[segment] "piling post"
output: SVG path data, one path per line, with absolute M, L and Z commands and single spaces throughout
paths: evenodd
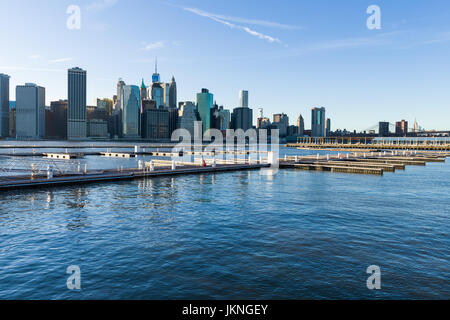
M 172 167 L 171 165 L 172 169 L 172 170 L 176 170 L 176 164 L 175 160 L 172 160 Z
M 53 177 L 53 169 L 52 165 L 49 164 L 47 167 L 47 179 L 52 179 Z
M 84 168 L 84 174 L 87 174 L 87 163 L 85 163 Z

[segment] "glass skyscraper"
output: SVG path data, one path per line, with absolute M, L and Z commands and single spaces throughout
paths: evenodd
M 132 85 L 125 85 L 123 88 L 122 115 L 122 119 L 123 137 L 138 137 L 140 134 L 140 90 L 138 86 Z
M 325 121 L 325 108 L 312 108 L 311 127 L 311 136 L 314 137 L 325 137 L 326 134 L 325 129 L 326 124 Z
M 209 93 L 208 89 L 203 88 L 201 92 L 197 94 L 197 106 L 198 112 L 202 122 L 203 134 L 205 134 L 205 132 L 211 128 L 211 111 L 213 104 L 213 94 Z
M 5 74 L 0 74 L 0 137 L 7 137 L 9 134 L 9 81 L 10 77 Z
M 17 139 L 26 139 L 43 138 L 45 134 L 45 88 L 35 85 L 37 84 L 27 83 L 25 85 L 16 87 L 16 135 Z

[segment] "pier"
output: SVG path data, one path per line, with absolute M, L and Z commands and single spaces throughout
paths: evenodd
M 326 155 L 306 156 L 302 157 L 296 156 L 287 156 L 283 159 L 280 159 L 280 168 L 287 168 L 314 171 L 326 171 L 344 173 L 364 174 L 373 175 L 382 175 L 386 172 L 396 172 L 396 170 L 405 170 L 405 166 L 426 166 L 426 162 L 444 162 L 450 154 L 444 153 L 430 153 L 413 151 L 415 152 L 388 152 L 354 153 L 350 154 Z

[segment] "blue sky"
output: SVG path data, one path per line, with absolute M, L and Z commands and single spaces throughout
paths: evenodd
M 67 68 L 79 66 L 88 70 L 88 101 L 91 105 L 96 97 L 111 97 L 114 93 L 119 76 L 129 84 L 140 84 L 143 77 L 149 85 L 156 55 L 162 80 L 168 82 L 173 74 L 176 78 L 179 100 L 195 100 L 196 93 L 205 87 L 211 90 L 217 103 L 231 109 L 238 106 L 240 89 L 249 90 L 249 102 L 256 116 L 258 106 L 264 108 L 265 117 L 280 112 L 286 112 L 293 124 L 302 113 L 309 128 L 311 106 L 325 106 L 332 121 L 332 129 L 341 128 L 364 130 L 383 120 L 392 122 L 403 119 L 413 122 L 415 118 L 426 129 L 450 129 L 450 1 L 370 0 L 310 0 L 306 1 L 206 0 L 169 1 L 107 0 L 70 0 L 12 1 L 0 0 L 0 72 L 11 75 L 11 99 L 14 99 L 15 85 L 32 82 L 46 87 L 47 103 L 67 96 Z M 376 4 L 381 8 L 381 30 L 369 30 L 366 25 L 368 6 Z M 66 12 L 68 5 L 78 5 L 81 9 L 81 30 L 70 30 L 65 26 L 69 16 Z

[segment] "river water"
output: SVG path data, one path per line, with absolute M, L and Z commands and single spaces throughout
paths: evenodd
M 182 176 L 35 190 L 0 192 L 0 299 L 325 299 L 450 299 L 450 163 L 430 163 L 425 167 L 408 166 L 406 170 L 374 176 L 283 170 L 274 176 L 261 175 L 259 171 Z M 375 264 L 381 268 L 381 290 L 368 290 L 366 268 Z M 81 271 L 81 290 L 68 290 L 66 268 L 73 265 L 79 266 Z M 302 154 L 306 151 L 282 148 L 280 153 Z M 90 166 L 100 165 L 99 157 L 87 157 Z M 119 165 L 134 166 L 137 159 L 124 159 Z M 102 159 L 103 165 L 117 166 L 113 159 Z M 0 164 L 5 165 L 9 158 L 1 158 Z

